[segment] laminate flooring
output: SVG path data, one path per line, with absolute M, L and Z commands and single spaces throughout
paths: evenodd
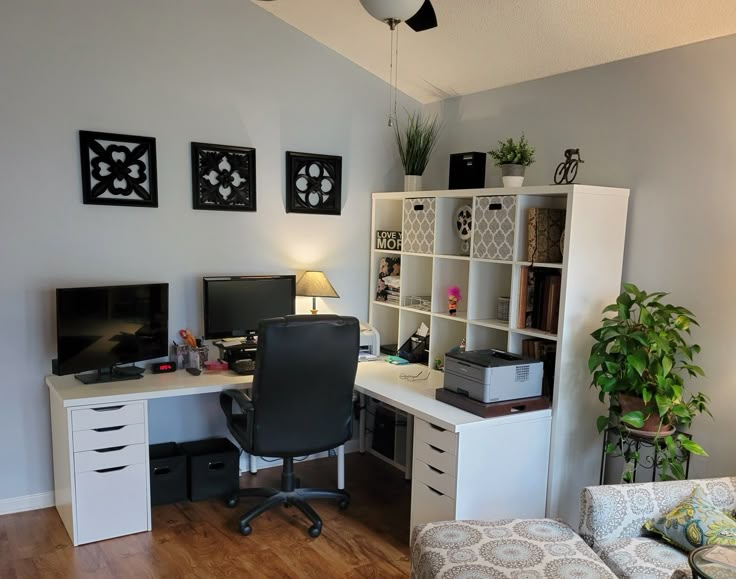
M 9 515 L 0 517 L 0 578 L 137 578 L 172 577 L 216 578 L 225 577 L 258 578 L 379 578 L 384 579 L 409 577 L 409 531 L 410 485 L 399 471 L 370 455 L 348 454 L 346 458 L 346 483 L 352 499 L 349 509 L 341 511 L 330 501 L 311 502 L 322 518 L 324 526 L 320 537 L 313 539 L 307 535 L 308 522 L 296 508 L 277 508 L 254 519 L 252 535 L 244 538 L 237 530 L 238 518 L 253 502 L 244 499 L 235 509 L 229 509 L 218 499 L 153 507 L 153 531 L 104 541 L 74 548 L 55 509 L 51 508 Z M 336 487 L 336 463 L 334 457 L 297 464 L 294 469 L 305 487 Z M 241 486 L 279 486 L 281 467 L 262 469 L 257 475 L 243 474 Z

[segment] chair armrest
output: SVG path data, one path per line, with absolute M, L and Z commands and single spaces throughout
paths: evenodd
M 248 396 L 242 390 L 228 389 L 221 392 L 219 398 L 221 408 L 226 417 L 228 429 L 238 443 L 246 452 L 250 452 L 252 445 L 253 416 L 255 411 L 255 406 Z M 233 401 L 237 404 L 242 413 L 233 414 Z
M 664 515 L 689 495 L 697 487 L 701 487 L 716 506 L 725 510 L 736 508 L 736 478 L 716 478 L 674 481 L 596 486 L 586 487 L 581 494 L 581 516 L 579 533 L 589 545 L 595 549 L 595 542 L 605 540 L 641 536 L 643 523 L 650 519 Z

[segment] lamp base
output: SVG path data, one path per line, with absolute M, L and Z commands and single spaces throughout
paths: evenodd
M 310 309 L 310 311 L 312 315 L 316 315 L 318 312 L 318 310 L 316 309 Z
M 316 297 L 313 297 L 312 300 L 312 307 L 310 310 L 310 311 L 312 315 L 316 315 L 318 310 L 317 311 L 316 302 Z

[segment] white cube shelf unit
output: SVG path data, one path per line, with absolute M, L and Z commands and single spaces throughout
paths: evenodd
M 600 465 L 600 442 L 594 423 L 602 408 L 594 391 L 590 390 L 587 360 L 592 342 L 590 334 L 600 323 L 601 310 L 618 296 L 621 281 L 629 190 L 585 185 L 563 185 L 535 187 L 384 193 L 373 193 L 370 278 L 370 321 L 380 333 L 382 344 L 403 344 L 423 321 L 430 329 L 430 361 L 443 360 L 446 352 L 465 338 L 467 350 L 498 348 L 521 354 L 524 339 L 539 338 L 557 343 L 555 367 L 547 514 L 577 526 L 580 492 L 584 486 L 596 483 Z M 566 209 L 566 224 L 562 263 L 534 263 L 538 267 L 555 269 L 561 272 L 559 319 L 556 333 L 518 326 L 519 287 L 522 268 L 529 266 L 527 216 L 528 208 Z M 400 231 L 409 222 L 412 237 L 425 235 L 432 240 L 432 253 L 376 250 L 374 233 L 379 230 Z M 380 257 L 401 257 L 400 305 L 375 300 Z M 471 206 L 473 214 L 469 255 L 464 255 L 462 242 L 456 232 L 455 215 L 460 207 Z M 447 289 L 459 285 L 462 295 L 455 317 L 447 314 Z M 406 300 L 411 296 L 431 296 L 431 311 L 420 311 Z M 508 320 L 498 319 L 498 300 L 501 296 L 510 298 Z M 431 219 L 416 218 L 422 204 L 435 212 Z M 429 233 L 416 230 L 427 222 L 435 229 Z

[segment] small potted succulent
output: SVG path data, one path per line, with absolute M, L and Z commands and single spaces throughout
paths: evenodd
M 604 451 L 611 456 L 623 456 L 626 465 L 622 478 L 626 483 L 633 480 L 635 465 L 640 459 L 636 438 L 649 437 L 660 447 L 655 467 L 663 480 L 685 478 L 684 464 L 689 454 L 706 455 L 702 447 L 681 431 L 689 427 L 694 417 L 701 413 L 709 413 L 707 396 L 700 392 L 693 394 L 685 391 L 685 380 L 703 376 L 703 370 L 692 361 L 701 348 L 689 341 L 690 327 L 698 325 L 694 314 L 686 308 L 662 302 L 665 292 L 646 293 L 632 284 L 625 284 L 615 303 L 606 307 L 602 312 L 614 314 L 603 319 L 602 326 L 592 334 L 594 342 L 589 360 L 589 368 L 592 374 L 592 387 L 598 389 L 601 402 L 608 401 L 608 414 L 597 417 L 598 432 L 610 429 L 617 434 Z
M 488 153 L 494 161 L 501 169 L 504 187 L 519 187 L 523 184 L 525 169 L 535 161 L 534 157 L 535 149 L 528 142 L 523 133 L 517 143 L 513 138 L 509 138 L 504 141 L 498 141 L 498 148 L 490 151 Z
M 398 150 L 405 173 L 404 191 L 421 191 L 421 179 L 438 138 L 441 127 L 437 117 L 425 118 L 421 112 L 408 113 L 407 124 L 403 131 L 397 123 L 393 124 Z

